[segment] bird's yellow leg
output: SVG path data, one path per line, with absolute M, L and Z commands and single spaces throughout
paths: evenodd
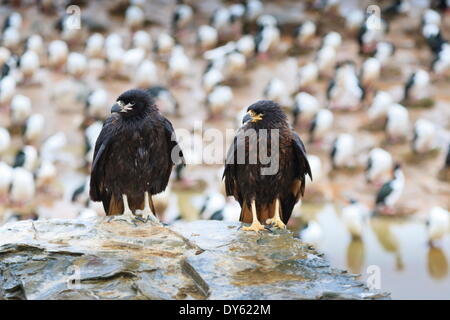
M 252 200 L 251 206 L 252 214 L 252 224 L 248 227 L 242 227 L 242 230 L 247 231 L 253 231 L 257 232 L 261 230 L 264 230 L 264 226 L 260 223 L 257 217 L 256 207 L 255 202 L 255 200 Z
M 124 208 L 122 215 L 118 218 L 118 220 L 122 220 L 130 223 L 136 225 L 135 221 L 135 217 L 129 206 L 127 197 L 124 193 L 122 196 Z
M 279 199 L 277 198 L 275 202 L 275 210 L 274 217 L 266 220 L 267 225 L 268 224 L 272 224 L 275 227 L 282 229 L 285 229 L 286 227 L 286 226 L 282 221 L 279 214 L 280 210 L 279 205 Z
M 150 207 L 150 198 L 148 192 L 145 192 L 145 197 L 144 202 L 145 202 L 144 206 L 144 210 L 140 211 L 141 214 L 145 221 L 149 221 L 149 220 L 153 222 L 159 223 L 159 221 L 157 217 L 155 216 Z

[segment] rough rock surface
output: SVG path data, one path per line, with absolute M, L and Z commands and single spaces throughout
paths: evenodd
M 119 220 L 107 221 L 101 218 L 93 220 L 69 220 L 25 221 L 8 224 L 0 228 L 0 299 L 306 299 L 337 298 L 368 299 L 389 298 L 388 294 L 370 291 L 352 275 L 332 268 L 316 253 L 287 231 L 265 232 L 260 235 L 239 231 L 239 224 L 214 221 L 199 221 L 177 224 L 169 228 L 140 223 L 135 226 Z

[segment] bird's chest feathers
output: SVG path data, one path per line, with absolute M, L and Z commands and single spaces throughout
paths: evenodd
M 154 142 L 151 130 L 140 128 L 123 128 L 119 132 L 119 139 L 116 140 L 114 144 L 113 160 L 123 164 L 130 169 L 134 170 L 138 169 L 147 163 L 150 158 L 150 151 Z

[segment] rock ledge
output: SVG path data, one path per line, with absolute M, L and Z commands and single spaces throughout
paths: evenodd
M 169 228 L 140 223 L 135 226 L 116 220 L 109 222 L 101 218 L 91 220 L 60 220 L 24 221 L 8 224 L 0 228 L 0 299 L 284 299 L 389 299 L 389 294 L 371 291 L 353 275 L 330 267 L 328 263 L 289 232 L 283 231 L 258 235 L 239 231 L 239 224 L 210 221 L 180 222 Z

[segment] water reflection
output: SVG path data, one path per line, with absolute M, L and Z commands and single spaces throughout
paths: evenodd
M 436 299 L 449 298 L 450 280 L 448 273 L 448 256 L 450 252 L 450 236 L 447 234 L 440 243 L 440 247 L 428 247 L 427 236 L 424 220 L 420 217 L 397 218 L 376 216 L 371 218 L 360 239 L 353 239 L 342 222 L 341 212 L 336 204 L 314 205 L 303 203 L 300 215 L 294 219 L 301 222 L 292 222 L 290 228 L 301 236 L 305 225 L 310 221 L 318 222 L 322 231 L 322 240 L 317 244 L 317 248 L 325 254 L 325 258 L 335 267 L 344 268 L 355 274 L 361 274 L 361 279 L 365 280 L 367 276 L 366 271 L 368 266 L 375 265 L 380 267 L 382 280 L 382 289 L 391 292 L 393 298 L 407 298 Z
M 376 217 L 371 219 L 371 225 L 374 232 L 379 242 L 382 246 L 386 252 L 392 253 L 395 257 L 395 261 L 396 269 L 400 271 L 404 268 L 401 255 L 398 239 L 396 235 L 392 230 L 394 224 L 394 220 L 392 218 L 382 217 Z
M 428 272 L 432 278 L 437 280 L 442 279 L 447 277 L 448 273 L 448 263 L 446 255 L 444 251 L 440 248 L 434 247 L 430 247 L 428 251 L 427 258 L 428 262 L 427 264 L 428 268 Z
M 362 273 L 362 268 L 364 264 L 365 254 L 365 250 L 363 241 L 360 239 L 352 239 L 352 240 L 349 244 L 347 250 L 347 265 L 349 270 L 353 273 L 358 274 Z

